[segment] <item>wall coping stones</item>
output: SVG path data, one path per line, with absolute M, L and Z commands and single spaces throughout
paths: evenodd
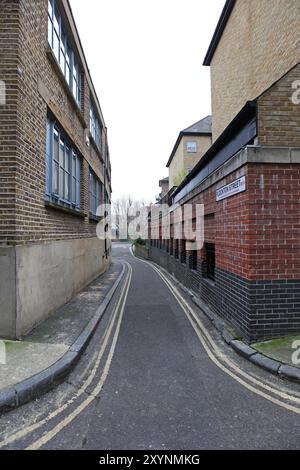
M 198 186 L 182 199 L 180 200 L 180 204 L 183 204 L 209 188 L 223 179 L 227 176 L 243 167 L 247 164 L 300 164 L 300 148 L 286 147 L 275 147 L 253 146 L 247 146 L 239 151 L 204 180 Z M 243 176 L 242 171 L 240 176 Z

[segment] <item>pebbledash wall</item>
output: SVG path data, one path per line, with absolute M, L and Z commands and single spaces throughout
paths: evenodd
M 192 270 L 192 254 L 187 252 L 186 261 L 180 257 L 185 243 L 179 240 L 179 257 L 169 255 L 169 244 L 152 240 L 149 244 L 150 259 L 160 264 L 196 293 L 199 298 L 216 313 L 225 319 L 249 342 L 298 333 L 300 329 L 300 119 L 300 106 L 294 103 L 292 99 L 294 81 L 300 79 L 299 63 L 252 102 L 253 110 L 246 126 L 244 112 L 239 113 L 191 174 L 174 193 L 174 201 L 180 205 L 201 203 L 205 205 L 205 242 L 215 244 L 215 280 L 208 279 L 206 269 L 205 248 L 197 252 L 197 270 Z M 218 202 L 216 195 L 217 189 L 245 176 L 246 190 Z
M 64 75 L 48 39 L 48 0 L 0 0 L 0 79 L 6 83 L 6 104 L 0 107 L 0 338 L 20 338 L 100 274 L 107 269 L 111 262 L 110 243 L 96 238 L 96 227 L 99 220 L 96 216 L 95 207 L 99 202 L 109 202 L 111 195 L 111 174 L 106 127 L 98 100 L 93 86 L 68 0 L 57 0 L 49 5 L 56 8 L 61 30 L 67 38 L 70 55 L 74 52 L 74 65 L 77 61 L 80 80 L 79 95 L 72 91 Z M 66 144 L 64 167 L 60 172 L 66 179 L 60 183 L 60 192 L 64 186 L 64 196 L 60 198 L 53 186 L 54 163 L 49 156 L 47 128 L 49 123 L 60 131 Z M 93 109 L 93 121 L 90 120 L 91 105 Z M 65 172 L 68 168 L 72 179 Z M 72 148 L 74 153 L 70 154 L 68 148 Z M 95 121 L 98 127 L 95 133 Z

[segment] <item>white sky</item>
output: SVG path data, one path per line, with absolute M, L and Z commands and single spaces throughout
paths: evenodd
M 138 200 L 154 201 L 159 192 L 158 180 L 168 175 L 166 165 L 180 130 L 185 128 L 211 113 L 210 96 L 210 72 L 208 67 L 203 67 L 202 63 L 225 1 L 220 0 L 71 0 L 71 4 L 92 77 L 108 129 L 112 169 L 113 200 L 128 193 Z

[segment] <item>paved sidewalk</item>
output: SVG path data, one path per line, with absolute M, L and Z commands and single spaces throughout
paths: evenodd
M 18 384 L 22 384 L 27 380 L 44 372 L 46 378 L 46 371 L 72 351 L 72 358 L 76 359 L 76 353 L 79 355 L 96 326 L 101 315 L 101 305 L 103 313 L 108 302 L 109 294 L 122 273 L 123 268 L 122 263 L 115 261 L 108 271 L 99 277 L 64 306 L 58 310 L 21 341 L 5 341 L 6 364 L 0 364 L 0 396 L 3 389 L 10 390 Z M 95 318 L 98 311 L 99 318 Z M 78 345 L 75 349 L 73 344 Z

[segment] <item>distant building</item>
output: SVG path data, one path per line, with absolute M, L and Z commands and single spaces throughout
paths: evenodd
M 180 184 L 206 152 L 211 145 L 211 136 L 212 120 L 211 116 L 208 116 L 180 132 L 177 139 L 166 167 L 169 169 L 169 190 L 180 185 Z

